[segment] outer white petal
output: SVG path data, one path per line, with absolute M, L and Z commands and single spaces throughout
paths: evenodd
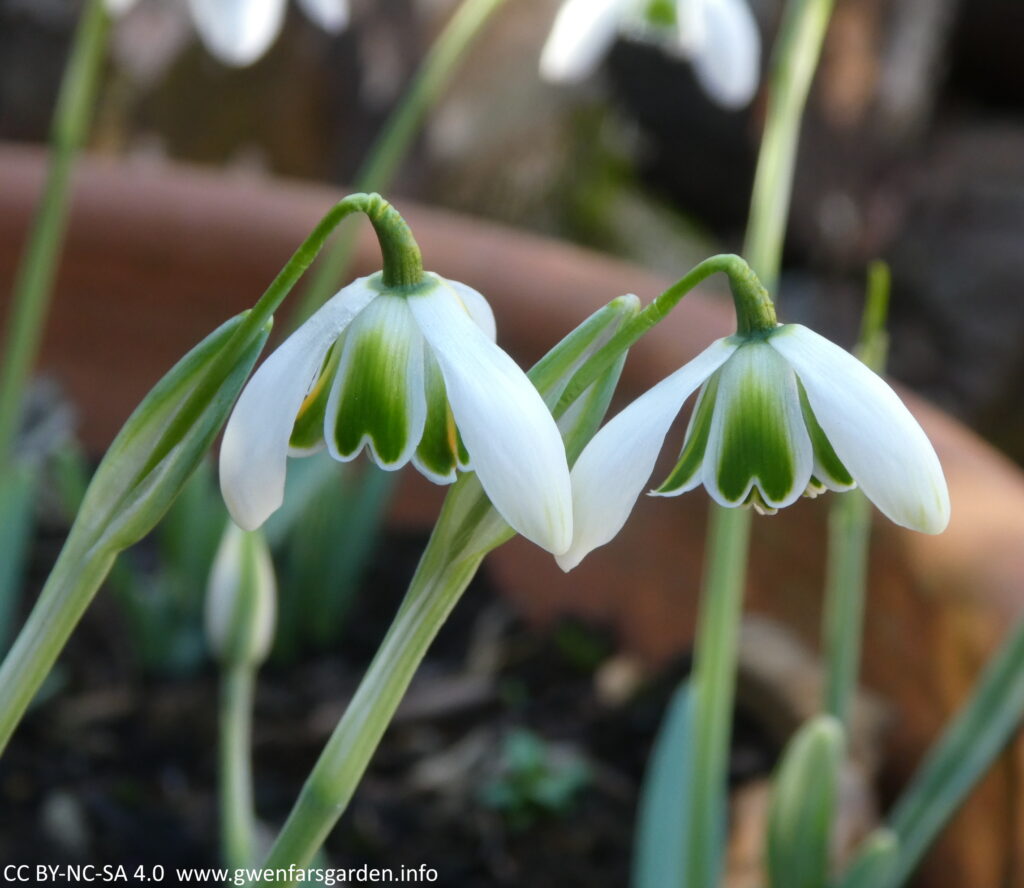
M 805 388 L 812 410 L 835 451 L 857 483 L 882 512 L 897 524 L 928 533 L 939 533 L 947 526 L 950 513 L 949 495 L 941 466 L 928 437 L 892 389 L 879 377 L 849 353 L 802 325 L 785 325 L 772 335 L 768 342 L 791 363 Z
M 563 570 L 570 571 L 592 550 L 610 541 L 624 525 L 653 469 L 669 428 L 688 397 L 734 353 L 737 345 L 725 339 L 717 341 L 693 360 L 652 388 L 609 421 L 588 443 L 572 470 L 573 516 L 574 533 L 571 547 L 556 560 Z
M 283 20 L 286 0 L 188 0 L 196 27 L 204 43 L 210 51 L 226 64 L 237 66 L 250 65 L 265 53 L 280 31 Z
M 367 285 L 365 277 L 343 289 L 305 322 L 259 367 L 242 393 L 227 424 L 220 453 L 220 481 L 223 498 L 234 521 L 245 530 L 255 530 L 279 507 L 283 499 L 289 440 L 297 413 L 319 370 L 329 347 L 349 323 L 379 292 Z
M 299 4 L 307 16 L 317 25 L 324 30 L 333 33 L 341 32 L 348 24 L 350 15 L 349 0 L 299 0 Z
M 566 0 L 560 8 L 541 55 L 540 72 L 545 79 L 556 82 L 577 82 L 592 73 L 613 42 L 620 25 L 625 0 Z
M 453 288 L 472 319 L 491 341 L 496 341 L 496 324 L 493 312 L 486 298 L 477 291 L 469 286 L 453 280 L 439 279 L 445 284 Z
M 748 104 L 757 90 L 760 72 L 760 36 L 757 24 L 745 0 L 703 0 L 703 40 L 697 45 L 688 47 L 696 75 L 704 89 L 715 102 L 726 108 L 739 108 Z
M 440 365 L 452 411 L 480 482 L 495 508 L 516 531 L 549 551 L 560 554 L 569 546 L 572 536 L 572 508 L 568 466 L 562 440 L 552 416 L 536 389 L 515 362 L 488 338 L 471 319 L 452 290 L 442 285 L 425 294 L 409 296 L 409 304 L 425 337 Z

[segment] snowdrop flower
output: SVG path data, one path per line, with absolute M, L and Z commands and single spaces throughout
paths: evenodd
M 654 495 L 675 496 L 703 484 L 710 496 L 723 507 L 749 505 L 768 513 L 789 505 L 805 493 L 812 496 L 826 489 L 841 491 L 857 486 L 895 523 L 927 533 L 940 533 L 949 522 L 949 495 L 939 461 L 926 435 L 892 389 L 855 357 L 802 325 L 788 324 L 718 340 L 696 358 L 652 388 L 605 425 L 589 443 L 573 468 L 574 536 L 571 548 L 557 560 L 564 571 L 573 568 L 593 549 L 611 540 L 624 524 L 651 473 L 670 426 L 691 393 L 700 388 L 678 463 Z
M 494 317 L 484 297 L 469 287 L 426 272 L 416 286 L 387 287 L 380 273 L 354 281 L 326 303 L 264 362 L 243 391 L 226 428 L 220 456 L 221 489 L 233 519 L 243 528 L 255 529 L 282 504 L 287 456 L 311 453 L 324 443 L 333 458 L 348 462 L 366 448 L 379 467 L 394 471 L 411 461 L 427 478 L 442 484 L 454 481 L 458 470 L 474 470 L 494 507 L 517 532 L 557 555 L 571 542 L 571 494 L 566 454 L 556 424 L 536 389 L 512 359 L 496 345 Z
M 278 36 L 283 23 L 287 0 L 188 0 L 194 23 L 206 47 L 225 64 L 242 67 L 251 64 L 263 55 Z M 310 20 L 328 32 L 339 32 L 347 25 L 349 17 L 349 0 L 298 0 L 300 6 Z M 107 9 L 114 15 L 123 14 L 136 4 L 138 0 L 107 0 Z
M 657 43 L 671 54 L 690 60 L 700 83 L 711 98 L 725 108 L 739 108 L 749 103 L 757 88 L 760 68 L 760 39 L 757 25 L 745 0 L 564 0 L 542 53 L 540 68 L 542 76 L 554 82 L 572 82 L 581 80 L 592 73 L 619 33 Z

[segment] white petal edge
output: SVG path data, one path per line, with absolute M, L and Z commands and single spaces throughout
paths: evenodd
M 469 286 L 459 282 L 438 277 L 440 282 L 453 288 L 470 317 L 492 342 L 496 340 L 496 323 L 494 313 L 486 298 L 476 290 Z
M 542 77 L 550 82 L 568 83 L 581 81 L 594 71 L 614 40 L 619 28 L 625 0 L 566 0 L 559 9 L 541 55 L 540 72 Z
M 869 499 L 894 523 L 922 532 L 939 533 L 946 528 L 951 513 L 948 490 L 939 460 L 925 433 L 895 392 L 880 378 L 854 356 L 804 326 L 792 324 L 779 328 L 768 341 L 793 367 L 803 385 L 815 417 L 844 465 Z
M 346 334 L 342 353 L 325 409 L 324 439 L 329 453 L 333 459 L 342 462 L 354 460 L 367 448 L 375 464 L 383 470 L 393 471 L 404 467 L 413 456 L 422 438 L 427 412 L 425 389 L 424 343 L 414 318 L 409 310 L 405 297 L 384 292 L 353 324 Z M 374 334 L 393 362 L 401 352 L 398 345 L 404 341 L 408 344 L 407 360 L 402 381 L 404 385 L 408 424 L 406 441 L 399 456 L 393 461 L 386 461 L 380 456 L 370 435 L 365 432 L 351 455 L 339 452 L 334 434 L 342 393 L 348 385 L 354 357 L 363 337 Z
M 573 520 L 574 533 L 571 548 L 555 560 L 565 572 L 577 566 L 589 552 L 613 539 L 624 525 L 653 470 L 668 431 L 687 398 L 733 354 L 737 347 L 736 343 L 723 339 L 715 342 L 686 365 L 663 380 L 625 408 L 597 432 L 584 449 L 572 470 Z
M 709 495 L 721 506 L 731 508 L 743 505 L 756 485 L 766 505 L 774 509 L 786 508 L 801 497 L 807 488 L 814 465 L 813 449 L 800 404 L 796 377 L 790 366 L 774 351 L 762 342 L 752 342 L 739 349 L 734 359 L 724 368 L 720 377 L 703 465 L 701 471 L 703 483 Z M 729 500 L 719 488 L 718 471 L 723 443 L 723 429 L 731 402 L 740 393 L 741 379 L 743 372 L 752 372 L 768 383 L 768 387 L 781 401 L 782 415 L 793 458 L 793 483 L 786 495 L 775 500 L 764 491 L 759 477 L 752 478 L 742 495 L 735 501 Z
M 284 16 L 286 0 L 189 0 L 194 22 L 199 34 L 209 51 L 226 64 L 240 67 L 252 64 L 264 54 L 280 32 Z
M 438 287 L 426 293 L 409 296 L 409 304 L 442 371 L 453 415 L 480 482 L 497 511 L 518 533 L 554 554 L 566 551 L 572 539 L 572 504 L 568 467 L 563 442 L 551 414 L 536 389 L 516 363 L 474 323 L 450 288 Z
M 703 41 L 689 49 L 696 76 L 706 93 L 718 104 L 727 109 L 737 109 L 746 106 L 752 99 L 757 89 L 760 75 L 761 42 L 758 27 L 746 0 L 703 0 Z
M 296 415 L 319 370 L 329 347 L 356 315 L 378 295 L 378 291 L 366 284 L 366 277 L 352 283 L 330 299 L 273 352 L 256 371 L 241 394 L 226 427 L 220 453 L 220 483 L 223 497 L 233 520 L 245 530 L 256 530 L 283 502 L 289 442 Z
M 347 27 L 350 17 L 350 9 L 348 0 L 299 0 L 299 4 L 305 14 L 311 21 L 322 29 L 330 33 L 338 33 Z

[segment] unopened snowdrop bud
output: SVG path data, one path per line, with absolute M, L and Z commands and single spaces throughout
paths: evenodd
M 777 324 L 773 306 L 751 272 L 743 277 L 730 277 L 737 309 L 738 334 L 719 340 L 624 409 L 594 436 L 572 469 L 574 539 L 571 548 L 557 560 L 568 571 L 595 548 L 611 540 L 623 526 L 652 471 L 670 427 L 687 399 L 700 389 L 675 469 L 652 493 L 672 497 L 702 485 L 716 502 L 725 507 L 747 506 L 769 515 L 807 495 L 858 487 L 893 522 L 918 531 L 939 534 L 950 521 L 949 495 L 940 463 L 925 433 L 893 390 L 857 358 L 800 324 Z
M 257 666 L 266 658 L 272 644 L 276 621 L 276 580 L 268 546 L 263 533 L 243 531 L 232 522 L 228 522 L 215 558 L 208 586 L 206 602 L 206 630 L 208 642 L 215 657 L 226 666 Z
M 576 82 L 592 74 L 618 34 L 657 44 L 670 54 L 689 60 L 705 92 L 717 103 L 726 108 L 739 108 L 749 103 L 757 89 L 760 71 L 760 38 L 757 25 L 745 0 L 564 0 L 541 55 L 540 67 L 541 75 L 552 82 Z

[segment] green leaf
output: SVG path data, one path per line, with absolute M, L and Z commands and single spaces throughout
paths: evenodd
M 1021 621 L 986 668 L 971 696 L 929 754 L 888 818 L 888 826 L 899 839 L 898 858 L 889 888 L 896 888 L 906 882 L 929 847 L 1017 730 L 1024 715 L 1024 621 Z
M 786 750 L 775 780 L 769 817 L 767 862 L 770 885 L 774 888 L 825 888 L 828 874 L 830 840 L 845 742 L 842 727 L 833 716 L 822 715 L 805 724 L 792 739 Z
M 638 807 L 631 881 L 632 888 L 687 888 L 684 852 L 684 838 L 689 828 L 687 821 L 691 791 L 689 783 L 695 726 L 693 716 L 694 694 L 691 680 L 687 679 L 681 684 L 672 697 L 656 738 L 641 789 Z M 717 819 L 722 826 L 716 838 L 719 860 L 716 868 L 720 871 L 724 857 L 725 812 L 724 806 Z
M 0 473 L 0 650 L 5 649 L 17 613 L 19 598 L 33 525 L 33 514 L 39 477 L 38 470 L 32 466 L 16 463 Z
M 862 850 L 857 858 L 837 884 L 837 888 L 888 888 L 891 884 L 891 878 L 899 858 L 899 838 L 890 830 L 883 828 L 875 830 L 865 841 Z
M 183 357 L 156 385 L 129 418 L 107 452 L 93 478 L 72 531 L 76 539 L 117 553 L 145 536 L 163 516 L 215 439 L 269 334 L 269 323 L 244 349 L 208 397 L 196 405 L 190 396 L 207 381 L 205 376 L 245 318 L 245 312 L 222 325 Z

